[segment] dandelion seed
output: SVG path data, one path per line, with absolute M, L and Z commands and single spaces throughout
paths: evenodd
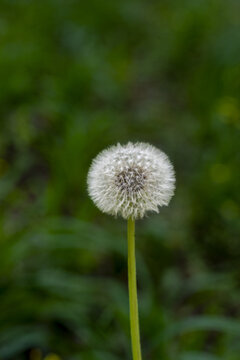
M 146 143 L 129 143 L 123 146 L 119 144 L 101 152 L 94 160 L 88 174 L 88 187 L 90 196 L 98 208 L 104 212 L 113 215 L 120 215 L 126 219 L 131 218 L 135 219 L 142 218 L 148 210 L 158 212 L 160 207 L 168 204 L 174 192 L 175 177 L 173 167 L 166 154 L 154 147 Z

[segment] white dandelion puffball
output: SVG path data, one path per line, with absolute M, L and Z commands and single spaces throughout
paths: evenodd
M 167 205 L 174 193 L 175 185 L 175 177 L 173 167 L 166 154 L 155 147 L 147 143 L 129 143 L 125 145 L 119 145 L 113 146 L 101 152 L 93 161 L 89 171 L 87 180 L 89 194 L 93 201 L 99 209 L 106 213 L 113 215 L 120 215 L 126 219 L 130 218 L 135 219 L 142 218 L 148 210 L 158 212 L 158 207 Z

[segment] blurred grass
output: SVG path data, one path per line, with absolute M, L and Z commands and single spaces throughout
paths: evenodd
M 168 153 L 176 168 L 177 182 L 176 195 L 169 207 L 137 224 L 138 270 L 142 343 L 144 360 L 238 360 L 240 351 L 239 267 L 240 255 L 239 135 L 240 129 L 240 30 L 239 1 L 207 0 L 160 1 L 124 0 L 120 2 L 94 1 L 85 3 L 72 0 L 13 1 L 1 0 L 0 5 L 0 125 L 0 360 L 58 360 L 114 360 L 131 358 L 129 337 L 125 222 L 102 215 L 87 197 L 86 176 L 91 160 L 100 150 L 114 143 L 140 140 L 155 144 Z

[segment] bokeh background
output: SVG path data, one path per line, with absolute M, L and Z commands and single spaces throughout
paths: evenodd
M 239 174 L 240 160 L 239 144 L 240 122 L 240 2 L 232 0 L 148 0 L 94 1 L 60 0 L 0 0 L 0 276 L 0 360 L 131 360 L 128 311 L 126 222 L 101 214 L 87 196 L 86 177 L 92 158 L 104 148 L 117 142 L 146 141 L 156 145 L 168 154 L 176 169 L 177 185 L 176 193 L 169 207 L 137 223 L 137 261 L 143 360 L 240 360 L 240 178 Z

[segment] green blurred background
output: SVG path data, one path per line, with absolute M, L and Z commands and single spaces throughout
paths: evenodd
M 240 360 L 240 204 L 239 177 L 240 155 L 239 147 L 240 121 L 240 2 L 232 0 L 148 0 L 94 1 L 60 0 L 0 0 L 0 282 L 0 360 L 110 360 L 131 359 L 128 312 L 126 222 L 102 214 L 87 196 L 86 177 L 92 158 L 104 148 L 117 142 L 144 141 L 154 144 L 167 153 L 175 166 L 177 179 L 176 193 L 169 207 L 137 223 L 137 261 L 143 360 Z

